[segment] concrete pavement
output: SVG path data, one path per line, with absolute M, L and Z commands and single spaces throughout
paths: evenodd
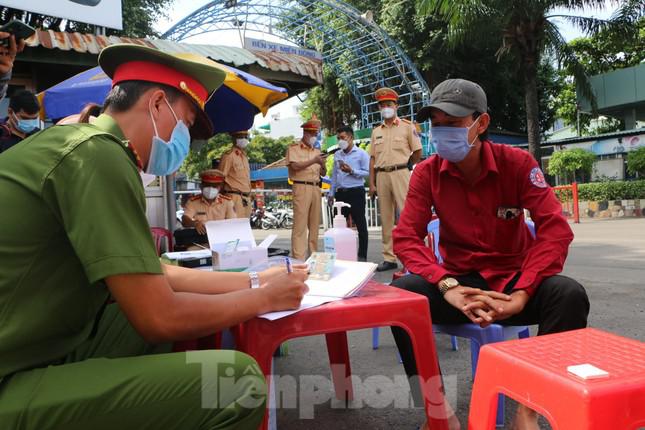
M 371 329 L 349 333 L 350 352 L 353 374 L 360 378 L 355 401 L 348 409 L 331 400 L 333 390 L 329 382 L 329 364 L 323 335 L 289 341 L 289 355 L 275 359 L 275 372 L 280 378 L 279 387 L 297 386 L 299 404 L 288 404 L 277 411 L 278 427 L 286 430 L 307 429 L 415 429 L 424 419 L 423 411 L 406 407 L 409 391 L 406 384 L 401 381 L 404 371 L 397 359 L 395 346 L 389 328 L 380 330 L 380 349 L 371 349 Z M 563 274 L 575 278 L 586 287 L 592 305 L 589 322 L 591 326 L 645 341 L 645 285 L 645 219 L 621 219 L 617 220 L 594 220 L 572 225 L 575 235 Z M 459 338 L 459 350 L 452 352 L 448 336 L 437 335 L 437 347 L 448 395 L 465 429 L 472 385 L 469 342 Z M 368 261 L 381 262 L 380 230 L 370 231 Z M 273 246 L 290 248 L 290 230 L 282 230 Z M 392 271 L 375 274 L 377 280 L 386 283 L 391 280 Z M 513 402 L 507 402 L 507 424 L 514 410 Z M 257 239 L 276 232 L 255 230 Z

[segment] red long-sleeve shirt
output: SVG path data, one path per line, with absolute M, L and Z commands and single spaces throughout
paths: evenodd
M 545 278 L 561 272 L 574 234 L 562 214 L 562 206 L 547 183 L 535 160 L 526 151 L 484 140 L 481 150 L 482 172 L 473 186 L 467 184 L 456 165 L 435 155 L 416 166 L 412 175 L 404 209 L 393 233 L 394 251 L 408 270 L 425 278 L 432 283 L 437 283 L 443 276 L 479 272 L 493 290 L 502 291 L 506 285 L 517 273 L 522 273 L 513 289 L 525 289 L 531 296 Z M 439 265 L 431 249 L 424 244 L 428 224 L 432 217 L 432 206 L 440 220 L 440 251 L 444 262 Z M 534 240 L 525 224 L 523 208 L 529 209 L 537 234 Z

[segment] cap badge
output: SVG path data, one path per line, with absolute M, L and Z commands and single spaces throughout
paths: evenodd
M 199 105 L 202 110 L 204 109 L 205 101 L 204 101 L 192 90 L 189 87 L 185 81 L 180 81 L 179 86 L 181 90 L 195 100 L 195 102 Z

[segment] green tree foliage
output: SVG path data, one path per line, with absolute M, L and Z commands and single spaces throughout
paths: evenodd
M 569 45 L 588 75 L 595 75 L 637 65 L 645 59 L 645 18 L 641 18 L 630 31 L 616 31 L 612 28 L 605 29 L 590 37 L 577 38 L 570 42 Z M 579 127 L 580 135 L 600 134 L 620 130 L 624 126 L 619 119 L 611 118 L 603 120 L 600 126 L 593 128 L 590 121 L 596 116 L 588 112 L 578 112 L 578 100 L 576 94 L 576 84 L 571 72 L 565 69 L 561 73 L 565 82 L 562 86 L 562 90 L 555 99 L 554 104 L 557 108 L 557 116 L 563 119 L 567 125 Z
M 310 119 L 314 113 L 322 123 L 322 127 L 333 134 L 340 126 L 348 124 L 353 124 L 357 119 L 360 113 L 360 107 L 352 95 L 342 81 L 334 73 L 330 66 L 323 65 L 323 85 L 315 87 L 308 91 L 307 95 L 300 112 L 301 117 L 305 120 Z
M 574 2 L 557 0 L 536 1 L 532 0 L 511 1 L 505 0 L 418 0 L 419 10 L 422 15 L 437 15 L 443 17 L 448 23 L 448 41 L 452 47 L 469 46 L 484 37 L 490 37 L 490 31 L 497 32 L 497 48 L 496 57 L 500 59 L 508 55 L 520 65 L 516 80 L 522 82 L 526 114 L 526 121 L 530 151 L 536 159 L 540 159 L 540 143 L 539 70 L 543 57 L 547 55 L 566 67 L 575 78 L 578 86 L 585 95 L 593 100 L 593 95 L 584 68 L 573 50 L 565 41 L 554 20 L 564 20 L 590 34 L 595 34 L 606 28 L 611 28 L 617 34 L 624 34 L 632 30 L 635 22 L 645 14 L 645 7 L 642 0 L 624 0 L 610 21 L 584 17 L 574 13 L 585 8 L 604 7 L 606 2 L 599 0 L 583 0 Z M 572 11 L 570 15 L 555 15 L 551 12 L 558 7 L 569 7 Z
M 611 28 L 605 29 L 590 37 L 575 39 L 568 43 L 589 75 L 595 75 L 637 65 L 645 59 L 645 18 L 640 18 L 630 31 L 616 31 Z
M 175 0 L 122 0 L 123 30 L 106 29 L 106 35 L 112 35 L 143 38 L 150 36 L 159 36 L 152 27 L 156 21 L 165 16 L 165 12 Z M 63 18 L 47 16 L 5 7 L 1 7 L 0 12 L 0 23 L 4 23 L 14 18 L 22 20 L 35 28 L 74 32 L 89 33 L 94 32 L 94 26 L 87 24 L 63 19 Z
M 551 175 L 557 175 L 564 179 L 565 183 L 572 183 L 575 179 L 576 175 L 590 175 L 596 158 L 595 154 L 584 149 L 576 148 L 577 149 L 566 150 L 554 152 L 549 161 L 547 172 Z
M 594 115 L 587 112 L 579 112 L 575 82 L 574 84 L 572 77 L 563 76 L 561 83 L 561 90 L 557 96 L 553 99 L 553 105 L 557 117 L 562 119 L 566 125 L 576 127 L 579 135 L 584 136 L 614 132 L 623 129 L 624 125 L 622 121 L 611 117 L 602 119 L 598 116 L 599 125 L 592 126 L 592 119 L 594 119 Z
M 219 160 L 223 154 L 231 148 L 232 144 L 232 138 L 226 133 L 219 133 L 210 138 L 206 143 L 197 149 L 191 149 L 180 170 L 182 172 L 186 174 L 188 178 L 194 179 L 198 178 L 200 172 L 211 167 L 213 160 Z M 291 136 L 276 139 L 263 135 L 258 134 L 252 137 L 250 144 L 246 148 L 247 155 L 251 163 L 264 163 L 269 164 L 279 160 L 285 156 L 287 146 L 293 142 L 293 137 Z
M 518 65 L 514 58 L 505 57 L 498 60 L 495 56 L 498 45 L 498 34 L 490 27 L 488 34 L 479 38 L 468 45 L 453 48 L 448 45 L 449 36 L 446 20 L 432 15 L 417 15 L 415 2 L 387 2 L 375 0 L 347 0 L 360 11 L 373 11 L 375 21 L 398 43 L 415 64 L 431 88 L 447 78 L 464 78 L 478 82 L 487 92 L 491 118 L 491 128 L 520 132 L 526 132 L 526 118 L 522 83 L 517 79 Z M 360 108 L 347 88 L 332 70 L 326 68 L 324 85 L 310 90 L 301 114 L 307 120 L 313 112 L 317 113 L 326 129 L 333 132 L 341 120 L 350 123 L 360 117 Z M 540 95 L 539 100 L 540 112 L 539 123 L 541 129 L 546 130 L 551 126 L 555 115 L 555 110 L 551 102 L 559 91 L 560 82 L 553 67 L 544 61 L 539 68 Z
M 645 177 L 645 147 L 641 147 L 637 149 L 628 153 L 627 160 L 627 169 L 629 173 L 633 174 L 637 174 L 640 176 Z

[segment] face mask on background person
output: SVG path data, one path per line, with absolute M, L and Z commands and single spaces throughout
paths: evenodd
M 394 117 L 396 113 L 395 109 L 391 107 L 385 107 L 381 109 L 381 114 L 384 119 L 389 119 Z
M 40 128 L 40 121 L 38 118 L 30 119 L 23 119 L 19 118 L 16 114 L 13 114 L 15 125 L 17 130 L 23 133 L 28 134 L 35 130 Z
M 215 199 L 218 195 L 219 193 L 219 189 L 215 187 L 204 187 L 202 191 L 202 193 L 206 199 L 211 200 Z
M 155 134 L 152 139 L 151 151 L 146 172 L 152 174 L 159 176 L 164 176 L 169 175 L 177 171 L 188 154 L 190 143 L 190 134 L 188 129 L 184 122 L 178 119 L 174 111 L 165 97 L 164 99 L 176 120 L 176 124 L 173 130 L 169 141 L 167 142 L 159 137 L 155 121 L 150 110 L 149 110 Z
M 240 139 L 236 139 L 236 145 L 241 149 L 245 149 L 247 145 L 248 147 L 249 141 L 250 140 L 243 138 L 238 138 Z
M 349 147 L 349 142 L 345 140 L 339 140 L 338 143 L 339 148 L 344 151 L 345 150 Z
M 478 119 L 468 127 L 455 127 L 431 126 L 431 142 L 434 146 L 439 156 L 451 162 L 456 163 L 461 162 L 468 154 L 474 145 L 473 143 L 477 137 L 477 135 L 470 143 L 468 139 L 469 130 L 477 123 Z
M 308 140 L 308 142 L 309 146 L 314 147 L 317 141 L 317 137 L 315 136 L 311 136 Z

